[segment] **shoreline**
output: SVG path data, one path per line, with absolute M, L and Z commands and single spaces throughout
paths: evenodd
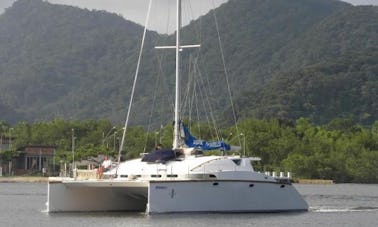
M 48 181 L 48 177 L 29 176 L 25 177 L 19 176 L 7 177 L 9 176 L 2 176 L 4 177 L 0 177 L 0 183 L 47 183 Z
M 299 184 L 334 184 L 336 183 L 332 180 L 320 179 L 298 179 L 297 182 Z
M 0 183 L 47 183 L 49 179 L 49 177 L 35 176 L 13 176 L 11 177 L 7 176 L 4 176 L 0 177 Z M 335 184 L 337 183 L 331 180 L 308 179 L 301 179 L 299 180 L 294 182 L 294 183 L 303 185 L 308 184 L 321 184 L 325 185 L 330 184 Z M 372 184 L 370 183 L 356 183 L 359 184 Z

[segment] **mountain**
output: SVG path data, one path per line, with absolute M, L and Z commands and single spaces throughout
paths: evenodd
M 273 76 L 272 71 L 280 70 L 285 67 L 279 67 L 281 63 L 281 59 L 276 59 L 275 55 L 282 49 L 300 39 L 303 34 L 324 19 L 338 11 L 351 7 L 350 5 L 338 1 L 326 0 L 256 0 L 250 1 L 232 0 L 217 9 L 216 13 L 224 46 L 224 51 L 227 63 L 233 76 L 238 77 L 238 86 L 245 85 L 244 90 L 251 86 L 258 86 L 263 85 Z M 202 36 L 204 38 L 204 59 L 217 59 L 218 53 L 213 50 L 219 50 L 217 41 L 218 39 L 212 12 L 188 26 L 192 33 L 194 29 L 190 29 L 200 22 L 204 28 Z
M 118 108 L 126 102 L 122 85 L 126 86 L 131 83 L 131 75 L 135 68 L 140 40 L 143 28 L 136 24 L 125 20 L 121 16 L 100 11 L 88 11 L 69 6 L 55 5 L 39 0 L 19 0 L 0 17 L 0 78 L 2 82 L 0 86 L 1 93 L 0 102 L 8 106 L 18 113 L 24 116 L 26 120 L 42 120 L 57 117 L 72 118 L 103 117 L 111 117 L 118 112 Z M 158 37 L 157 33 L 149 32 L 147 38 L 149 44 L 153 43 L 149 40 Z M 7 120 L 21 120 L 12 118 Z
M 377 54 L 377 7 L 357 7 L 335 0 L 231 0 L 218 8 L 199 18 L 183 28 L 184 44 L 202 43 L 200 50 L 183 51 L 183 62 L 196 59 L 196 70 L 200 71 L 212 95 L 210 99 L 215 112 L 230 122 L 226 82 L 214 18 L 216 15 L 229 80 L 239 117 L 271 117 L 290 118 L 307 117 L 320 123 L 336 117 L 349 117 L 362 122 L 370 122 L 377 119 Z M 59 117 L 69 119 L 106 118 L 116 122 L 122 122 L 126 110 L 136 65 L 143 28 L 117 15 L 101 11 L 90 11 L 69 6 L 55 5 L 39 0 L 18 0 L 0 16 L 0 118 L 8 122 L 46 120 Z M 172 82 L 174 68 L 172 51 L 155 51 L 154 45 L 172 45 L 174 37 L 147 31 L 139 83 L 136 89 L 138 96 L 135 101 L 133 119 L 136 124 L 146 124 L 151 106 L 156 105 L 158 114 L 155 121 L 166 123 L 170 119 Z M 186 75 L 194 69 L 186 65 L 183 70 L 184 80 L 189 80 Z M 157 97 L 164 98 L 157 102 Z
M 244 92 L 238 100 L 238 104 L 241 108 L 244 116 L 267 117 L 274 117 L 294 119 L 305 116 L 316 122 L 323 123 L 328 122 L 334 118 L 349 118 L 364 124 L 370 124 L 378 119 L 378 7 L 355 7 L 341 11 L 322 21 L 302 35 L 299 39 L 287 46 L 276 55 L 283 63 L 282 65 L 290 69 L 288 73 L 279 73 L 265 86 L 257 89 Z

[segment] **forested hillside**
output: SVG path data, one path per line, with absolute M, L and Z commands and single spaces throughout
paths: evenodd
M 265 86 L 258 89 L 246 92 L 237 100 L 237 105 L 241 110 L 242 116 L 254 116 L 260 118 L 264 118 L 296 119 L 302 116 L 306 116 L 314 121 L 318 123 L 326 123 L 337 117 L 348 118 L 367 125 L 378 118 L 378 67 L 377 63 L 378 55 L 378 49 L 373 47 L 370 51 L 346 55 L 321 64 L 316 64 L 294 72 L 285 73 L 276 77 L 269 83 Z
M 116 15 L 100 11 L 88 11 L 69 6 L 54 5 L 38 0 L 19 0 L 0 17 L 0 92 L 0 104 L 8 108 L 0 110 L 3 119 L 13 121 L 24 120 L 44 120 L 57 117 L 80 119 L 106 117 L 114 120 L 123 111 L 127 101 L 126 97 L 129 93 L 132 74 L 135 69 L 140 40 L 143 28 Z M 149 31 L 146 44 L 151 46 L 152 39 L 157 37 L 156 33 Z M 150 70 L 148 63 L 144 70 Z
M 369 124 L 378 118 L 378 7 L 355 7 L 340 12 L 321 22 L 303 35 L 297 43 L 289 45 L 286 50 L 280 51 L 285 55 L 280 57 L 285 67 L 290 68 L 289 72 L 278 72 L 274 78 L 263 87 L 245 92 L 238 100 L 238 105 L 242 111 L 243 116 L 268 117 L 276 117 L 286 119 L 296 119 L 305 115 L 317 123 L 326 123 L 337 117 L 350 118 L 364 124 Z
M 214 11 L 194 21 L 183 29 L 184 44 L 202 43 L 198 51 L 183 52 L 183 63 L 195 58 L 198 63 L 198 70 L 210 85 L 215 112 L 227 122 L 231 122 L 226 85 L 214 17 L 219 25 L 219 33 L 239 119 L 248 117 L 294 119 L 306 117 L 317 123 L 324 123 L 338 117 L 348 117 L 364 124 L 370 124 L 378 118 L 378 73 L 378 7 L 357 7 L 335 0 L 231 0 Z M 90 11 L 68 6 L 55 5 L 39 0 L 19 0 L 0 16 L 0 119 L 10 122 L 51 120 L 58 117 L 68 119 L 106 118 L 114 122 L 121 122 L 125 114 L 136 64 L 143 28 L 117 15 L 101 11 Z M 170 53 L 156 51 L 153 47 L 157 45 L 171 45 L 174 37 L 148 32 L 138 87 L 133 124 L 146 124 L 150 107 L 154 100 L 153 94 L 157 90 L 163 101 L 156 100 L 158 120 L 167 122 L 171 119 L 169 97 L 161 94 L 172 94 L 173 62 Z M 183 76 L 193 69 L 188 66 L 184 66 Z M 161 81 L 156 81 L 159 73 L 163 75 Z

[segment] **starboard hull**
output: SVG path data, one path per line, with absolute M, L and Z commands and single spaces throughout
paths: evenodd
M 308 206 L 293 186 L 294 185 L 261 182 L 241 181 L 209 181 L 207 182 L 199 181 L 193 182 L 151 182 L 149 187 L 147 213 L 188 212 L 279 212 L 302 211 L 308 211 Z
M 112 181 L 92 182 L 65 182 L 49 182 L 47 210 L 50 212 L 82 212 L 105 211 L 121 211 L 155 213 L 196 212 L 278 212 L 305 211 L 309 208 L 307 204 L 292 185 L 267 182 L 239 181 L 150 181 L 138 182 L 132 181 L 116 182 Z

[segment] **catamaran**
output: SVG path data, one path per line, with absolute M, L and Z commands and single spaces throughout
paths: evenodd
M 288 179 L 284 177 L 277 177 L 255 171 L 251 163 L 260 159 L 241 156 L 213 155 L 209 156 L 203 154 L 208 150 L 219 149 L 225 151 L 232 149 L 229 145 L 222 141 L 209 142 L 198 139 L 190 134 L 189 130 L 182 122 L 180 118 L 180 53 L 182 49 L 196 47 L 200 45 L 181 45 L 180 39 L 181 19 L 181 0 L 177 0 L 177 19 L 176 42 L 175 46 L 158 47 L 176 49 L 176 74 L 174 124 L 174 133 L 172 149 L 160 149 L 147 154 L 140 158 L 121 162 L 118 157 L 118 163 L 109 173 L 107 179 L 88 179 L 53 177 L 48 180 L 47 212 L 82 212 L 105 211 L 122 211 L 154 213 L 187 212 L 275 212 L 304 211 L 308 210 L 308 205 Z M 123 146 L 127 123 L 126 119 L 120 150 Z

